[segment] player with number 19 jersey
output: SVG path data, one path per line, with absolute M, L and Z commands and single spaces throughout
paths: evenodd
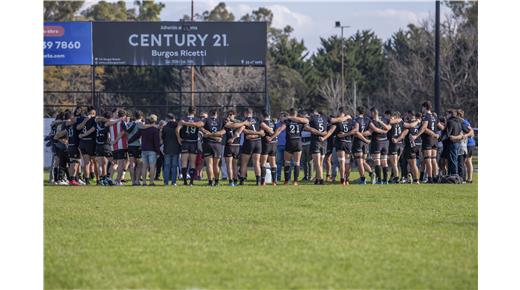
M 181 153 L 198 154 L 197 145 L 199 134 L 199 128 L 195 126 L 183 125 L 179 132 L 182 140 L 181 149 Z M 187 116 L 181 119 L 183 122 L 192 123 L 200 122 L 200 118 L 193 116 Z

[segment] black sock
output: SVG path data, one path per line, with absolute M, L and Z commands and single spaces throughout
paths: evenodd
M 234 181 L 235 180 L 230 178 L 229 180 L 229 184 L 232 184 Z
M 54 181 L 58 181 L 59 179 L 59 168 L 55 167 L 53 169 L 53 179 Z
M 300 166 L 299 165 L 295 165 L 294 168 L 294 182 L 297 182 L 299 177 Z
M 375 168 L 376 177 L 379 182 L 381 179 L 381 167 L 380 165 L 376 165 Z
M 423 180 L 424 178 L 424 171 L 421 171 L 420 174 L 420 178 L 418 179 Z
M 266 172 L 266 168 L 267 167 L 263 166 L 261 168 L 261 178 L 262 184 L 265 180 Z
M 271 178 L 273 183 L 275 183 L 277 180 L 277 167 L 271 167 Z
M 290 166 L 286 165 L 284 167 L 284 177 L 286 182 L 288 182 L 290 178 Z
M 193 184 L 194 182 L 196 171 L 194 168 L 190 168 L 189 172 L 190 174 L 190 184 Z
M 256 176 L 256 185 L 259 185 L 261 178 L 261 176 Z
M 386 182 L 388 179 L 388 167 L 382 167 L 383 178 L 383 182 L 384 181 Z
M 218 186 L 219 180 L 218 178 L 214 178 L 214 183 L 215 187 L 217 184 Z
M 208 179 L 208 185 L 211 186 L 213 185 L 213 179 Z
M 233 183 L 237 184 L 238 183 L 238 179 L 236 178 L 234 178 L 233 181 Z
M 184 183 L 188 182 L 187 181 L 187 169 L 188 168 L 184 167 L 180 169 L 182 170 L 181 171 L 183 178 Z

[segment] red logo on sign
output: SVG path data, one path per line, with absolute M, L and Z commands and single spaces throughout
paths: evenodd
M 64 28 L 61 26 L 44 26 L 44 36 L 47 37 L 60 37 L 64 35 Z

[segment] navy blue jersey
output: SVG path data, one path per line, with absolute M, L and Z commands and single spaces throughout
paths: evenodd
M 401 122 L 394 124 L 391 125 L 391 129 L 387 132 L 387 135 L 389 139 L 394 138 L 398 138 L 402 132 L 404 128 L 403 124 L 404 124 L 402 120 Z M 398 142 L 399 144 L 402 143 L 402 140 Z
M 65 127 L 65 128 L 67 131 L 68 138 L 68 142 L 69 146 L 75 146 L 79 145 L 79 136 L 78 131 L 76 128 L 78 122 L 73 122 L 72 124 Z
M 244 129 L 246 129 L 254 131 L 259 131 L 261 130 L 260 126 L 260 122 L 256 118 L 252 117 L 247 117 L 243 120 L 248 122 L 252 123 Z M 251 141 L 257 140 L 260 140 L 260 137 L 256 137 L 258 138 L 247 139 Z
M 230 145 L 234 145 L 236 146 L 240 145 L 240 137 L 235 138 L 231 144 L 228 143 L 228 139 L 229 140 L 235 137 L 236 132 L 240 129 L 240 127 L 238 128 L 225 128 L 226 134 L 225 132 L 225 136 L 226 144 Z M 240 121 L 232 120 L 228 122 L 237 123 Z
M 416 138 L 414 142 L 411 138 L 412 135 L 417 135 L 420 129 L 421 125 L 420 122 L 419 124 L 411 128 L 409 128 L 409 131 L 407 135 L 405 136 L 404 141 L 406 147 L 413 148 L 417 146 L 422 145 L 422 142 L 420 138 Z
M 95 123 L 96 129 L 94 135 L 95 133 L 96 144 L 101 145 L 110 145 L 109 127 L 105 126 L 105 122 L 98 122 L 100 123 Z
M 438 121 L 436 117 L 431 113 L 425 113 L 422 118 L 422 122 L 428 122 L 427 127 L 429 129 L 434 132 L 436 132 L 436 129 Z M 423 138 L 430 138 L 431 136 L 423 133 L 421 136 Z
M 297 139 L 301 139 L 301 135 L 303 130 L 304 124 L 290 120 L 291 119 L 286 119 L 284 122 L 286 126 L 286 140 Z
M 265 125 L 273 130 L 273 134 L 274 134 L 275 128 L 275 122 L 271 119 L 267 119 L 269 120 L 264 120 L 260 123 L 264 123 Z M 272 136 L 272 134 L 270 134 L 267 132 L 265 132 L 265 136 L 262 138 L 264 142 L 269 143 L 276 143 L 278 138 L 279 137 L 274 138 L 274 139 L 270 141 L 272 142 L 268 142 L 265 138 L 269 136 Z
M 95 118 L 90 118 L 86 123 L 84 127 L 81 130 L 81 134 L 83 134 L 85 133 L 92 128 L 96 126 Z M 94 131 L 88 135 L 83 137 L 82 140 L 88 141 L 93 140 L 96 138 L 96 132 Z
M 212 133 L 213 133 L 217 132 L 221 130 L 223 126 L 221 121 L 218 119 L 213 117 L 209 117 L 204 120 L 204 124 L 203 128 L 208 131 Z M 205 140 L 215 142 L 219 142 L 218 137 L 207 137 L 209 138 L 204 138 Z
M 309 126 L 319 131 L 320 132 L 324 132 L 328 130 L 329 128 L 329 123 L 326 117 L 323 116 L 319 114 L 313 114 L 310 118 L 309 122 Z M 311 134 L 311 140 L 315 141 L 319 141 L 319 135 Z
M 359 124 L 358 130 L 361 134 L 362 133 L 367 130 L 370 122 L 371 121 L 369 117 L 363 116 L 364 117 L 358 116 L 353 120 L 358 124 Z M 354 136 L 354 140 L 358 140 L 361 141 L 359 138 L 355 137 Z
M 372 132 L 371 136 L 371 140 L 374 141 L 384 141 L 388 139 L 387 137 L 387 133 L 382 133 Z M 384 130 L 383 125 L 379 122 L 375 120 L 371 120 L 371 122 L 376 128 Z M 381 120 L 384 124 L 388 124 L 388 120 L 386 118 L 382 118 Z
M 183 140 L 183 141 L 190 142 L 197 142 L 198 138 L 199 128 L 195 126 L 183 125 L 180 131 L 180 135 Z M 182 121 L 187 122 L 195 123 L 200 121 L 200 118 L 192 116 L 190 116 L 182 118 Z
M 344 133 L 348 133 L 352 131 L 355 127 L 356 123 L 353 119 L 348 119 L 344 121 L 336 124 L 336 128 L 335 132 L 336 136 L 336 140 L 340 141 L 341 142 L 351 142 L 352 138 L 352 135 L 341 137 L 337 136 L 337 134 Z

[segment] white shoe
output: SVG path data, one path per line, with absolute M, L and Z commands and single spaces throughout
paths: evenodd
M 56 183 L 56 184 L 64 186 L 67 186 L 68 184 L 69 183 L 65 180 L 61 180 Z
M 122 182 L 120 181 L 116 181 L 115 186 L 123 186 Z
M 82 179 L 78 179 L 78 183 L 81 185 L 85 185 L 86 184 Z

